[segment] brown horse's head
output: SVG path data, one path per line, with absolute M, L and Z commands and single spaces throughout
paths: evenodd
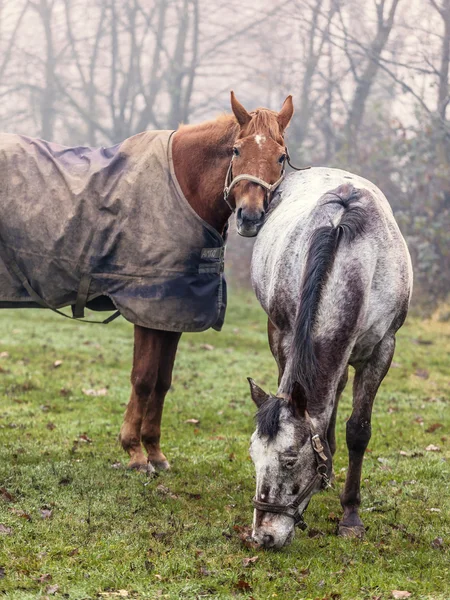
M 264 221 L 266 211 L 274 189 L 269 188 L 279 181 L 283 174 L 286 158 L 286 149 L 284 141 L 284 133 L 290 121 L 294 111 L 292 99 L 290 94 L 286 99 L 279 113 L 268 109 L 261 108 L 249 113 L 231 91 L 231 107 L 239 125 L 239 132 L 234 144 L 232 162 L 227 185 L 231 184 L 230 197 L 236 210 L 236 220 L 238 233 L 243 236 L 250 237 L 256 236 Z M 245 178 L 250 175 L 250 179 Z

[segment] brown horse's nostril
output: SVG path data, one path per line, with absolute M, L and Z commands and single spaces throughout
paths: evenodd
M 274 543 L 274 538 L 273 536 L 269 534 L 265 534 L 263 537 L 263 543 L 264 547 L 268 548 L 273 547 Z

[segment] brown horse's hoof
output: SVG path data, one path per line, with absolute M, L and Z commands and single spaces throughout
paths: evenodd
M 169 462 L 166 460 L 159 461 L 155 460 L 150 460 L 149 458 L 149 462 L 148 464 L 152 466 L 156 471 L 167 471 L 171 469 Z
M 144 462 L 134 462 L 130 461 L 127 468 L 131 470 L 133 470 L 151 475 L 155 472 L 155 470 L 151 463 L 147 462 L 143 463 Z
M 356 538 L 360 539 L 364 538 L 365 530 L 364 526 L 354 525 L 356 526 L 347 526 L 343 524 L 339 524 L 338 533 L 339 537 Z

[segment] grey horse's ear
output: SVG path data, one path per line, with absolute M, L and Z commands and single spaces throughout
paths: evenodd
M 251 396 L 257 407 L 260 408 L 265 401 L 269 398 L 269 395 L 262 390 L 251 378 L 247 378 L 250 385 Z

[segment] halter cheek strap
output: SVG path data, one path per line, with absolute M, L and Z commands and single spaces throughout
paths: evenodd
M 304 530 L 308 527 L 303 519 L 303 513 L 299 513 L 299 507 L 309 496 L 319 484 L 322 490 L 330 487 L 330 481 L 328 477 L 327 457 L 319 435 L 315 430 L 312 422 L 307 412 L 306 417 L 310 424 L 311 435 L 310 439 L 316 461 L 316 474 L 312 481 L 302 490 L 291 503 L 287 505 L 264 502 L 259 500 L 255 496 L 253 499 L 253 505 L 256 510 L 288 516 L 294 520 L 294 525 Z
M 249 174 L 242 174 L 233 178 L 232 171 L 234 156 L 232 158 L 226 174 L 223 193 L 225 201 L 232 213 L 235 212 L 235 207 L 232 206 L 229 200 L 230 193 L 237 183 L 241 181 L 248 181 L 256 184 L 262 187 L 265 191 L 265 207 L 266 211 L 272 196 L 275 191 L 285 178 L 285 169 L 286 161 L 292 169 L 299 171 L 308 169 L 311 167 L 297 168 L 291 164 L 290 157 L 287 147 L 285 149 L 285 157 L 282 164 L 282 168 L 280 178 L 275 183 L 271 184 L 268 183 L 262 179 Z

